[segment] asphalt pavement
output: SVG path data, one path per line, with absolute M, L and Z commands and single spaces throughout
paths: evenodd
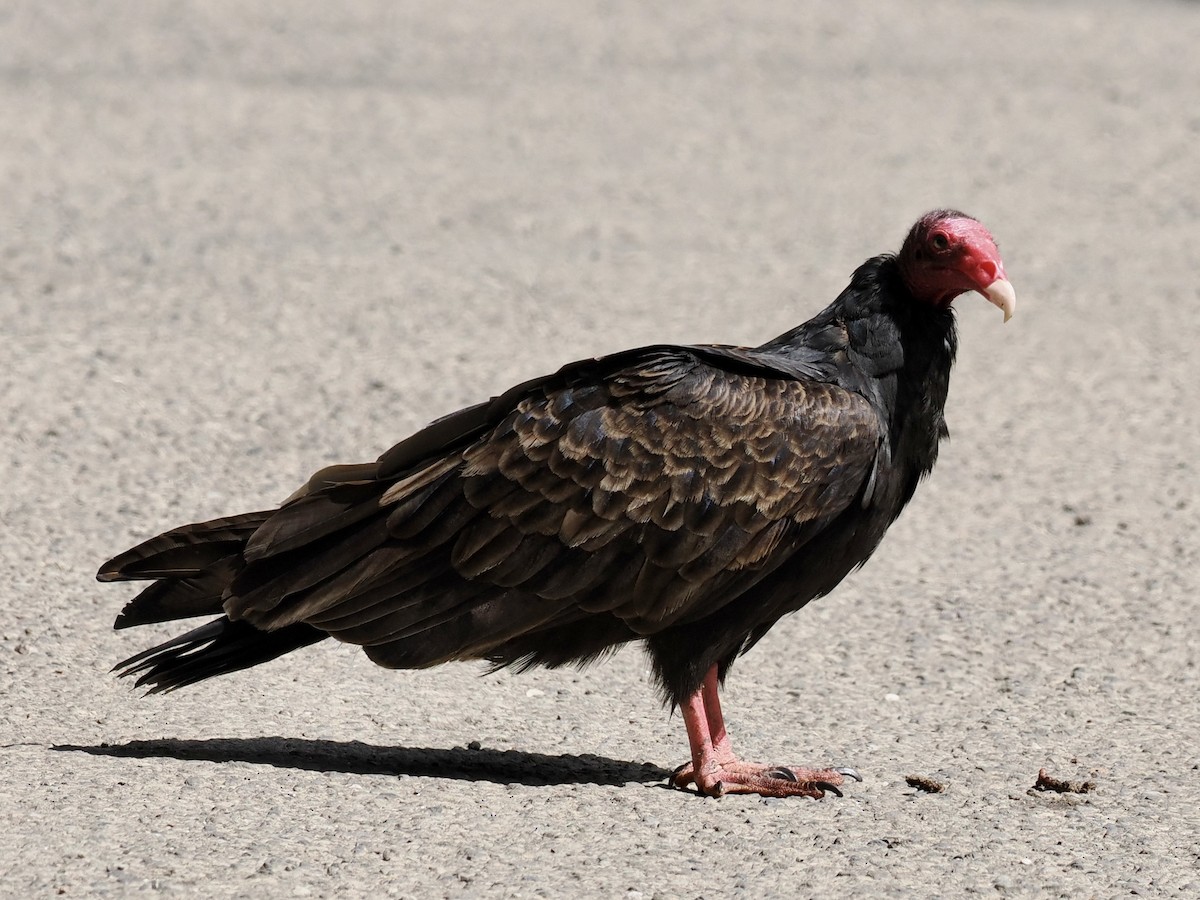
M 0 895 L 16 897 L 650 897 L 1195 896 L 1200 893 L 1200 548 L 1197 246 L 1200 241 L 1200 4 L 1190 2 L 602 3 L 9 3 L 0 14 L 0 782 Z M 113 633 L 112 620 L 132 590 L 92 580 L 102 560 L 173 525 L 277 504 L 321 465 L 371 459 L 424 422 L 577 358 L 658 342 L 761 343 L 821 310 L 864 258 L 895 248 L 918 214 L 949 205 L 978 216 L 998 238 L 1019 304 L 1010 324 L 978 296 L 960 298 L 961 345 L 947 412 L 953 439 L 876 556 L 832 595 L 782 622 L 733 671 L 724 702 L 737 747 L 754 759 L 856 766 L 865 780 L 826 800 L 705 799 L 664 785 L 688 751 L 681 720 L 659 706 L 638 648 L 582 671 L 485 674 L 472 664 L 392 673 L 333 641 L 169 696 L 144 698 L 108 673 L 113 663 L 180 630 L 178 624 Z M 1069 784 L 1034 791 L 1039 771 Z

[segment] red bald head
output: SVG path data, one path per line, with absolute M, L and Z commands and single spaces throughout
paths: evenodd
M 898 261 L 903 279 L 915 298 L 939 307 L 947 307 L 956 296 L 967 291 L 977 291 L 1005 312 L 1005 322 L 1012 316 L 1016 296 L 1007 279 L 996 243 L 985 227 L 974 218 L 953 210 L 936 210 L 925 215 L 912 227 L 898 255 Z

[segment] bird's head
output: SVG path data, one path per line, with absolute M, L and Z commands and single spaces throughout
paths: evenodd
M 927 214 L 917 221 L 908 234 L 897 258 L 904 281 L 915 298 L 942 308 L 948 307 L 954 298 L 967 291 L 977 291 L 1002 310 L 1006 322 L 1012 317 L 1015 305 L 1015 293 L 1006 276 L 996 243 L 985 227 L 974 218 L 953 210 L 937 210 Z

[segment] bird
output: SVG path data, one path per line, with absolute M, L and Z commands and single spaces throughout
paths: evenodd
M 669 783 L 709 797 L 732 793 L 819 798 L 862 776 L 848 767 L 753 764 L 735 754 L 718 696 L 732 665 L 782 618 L 829 592 L 870 557 L 937 458 L 957 337 L 952 301 L 962 293 L 979 293 L 1011 318 L 1016 300 L 995 240 L 980 220 L 941 208 L 918 218 L 898 250 L 864 261 L 835 300 L 810 320 L 759 346 L 657 344 L 582 360 L 433 421 L 370 462 L 324 467 L 278 507 L 177 527 L 116 556 L 98 570 L 99 581 L 151 580 L 118 614 L 115 629 L 216 614 L 207 623 L 118 663 L 113 670 L 156 694 L 257 665 L 330 637 L 361 648 L 380 667 L 411 670 L 462 659 L 484 661 L 492 670 L 589 664 L 632 642 L 642 641 L 665 704 L 681 713 L 691 753 Z

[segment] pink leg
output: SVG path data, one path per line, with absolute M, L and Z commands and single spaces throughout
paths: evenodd
M 717 667 L 709 670 L 701 687 L 680 704 L 689 739 L 692 761 L 683 765 L 672 775 L 671 784 L 682 788 L 694 782 L 700 792 L 712 796 L 720 796 L 726 793 L 756 793 L 767 797 L 806 796 L 821 798 L 827 789 L 841 796 L 838 788 L 846 777 L 862 780 L 853 769 L 818 769 L 790 766 L 786 767 L 755 764 L 742 762 L 735 756 L 723 719 L 718 693 Z

